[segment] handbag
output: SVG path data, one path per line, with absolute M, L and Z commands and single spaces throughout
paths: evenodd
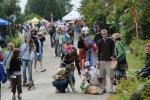
M 123 64 L 127 63 L 126 58 L 125 56 L 118 58 L 117 60 L 119 64 Z

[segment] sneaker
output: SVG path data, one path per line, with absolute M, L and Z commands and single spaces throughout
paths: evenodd
M 14 94 L 12 97 L 12 100 L 16 100 L 16 96 Z
M 70 92 L 70 90 L 67 86 L 66 91 L 66 92 Z
M 22 100 L 22 99 L 21 95 L 16 96 L 18 97 L 18 100 Z

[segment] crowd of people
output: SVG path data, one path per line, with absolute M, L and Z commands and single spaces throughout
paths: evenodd
M 2 50 L 1 51 L 0 56 L 1 61 L 1 65 L 4 66 L 4 70 L 6 71 L 6 75 L 9 81 L 9 87 L 13 93 L 12 100 L 16 100 L 16 91 L 17 89 L 18 97 L 17 95 L 18 100 L 22 100 L 21 94 L 22 92 L 22 86 L 27 87 L 29 91 L 31 88 L 35 88 L 34 85 L 34 81 L 32 73 L 33 66 L 34 66 L 34 70 L 35 72 L 39 71 L 37 67 L 37 63 L 39 62 L 40 68 L 40 72 L 45 72 L 46 70 L 43 65 L 42 61 L 43 57 L 43 42 L 45 41 L 45 37 L 43 32 L 40 29 L 36 30 L 32 28 L 30 27 L 32 26 L 27 26 L 29 27 L 25 34 L 24 38 L 24 42 L 21 44 L 20 48 L 16 48 L 13 43 L 8 43 L 7 45 L 7 49 L 3 55 Z
M 80 87 L 82 92 L 84 93 L 93 94 L 101 94 L 105 93 L 109 91 L 111 93 L 115 93 L 114 85 L 118 84 L 122 78 L 127 78 L 126 72 L 128 68 L 128 63 L 126 57 L 126 48 L 125 43 L 121 38 L 121 37 L 120 33 L 117 33 L 111 34 L 105 29 L 101 29 L 96 25 L 94 41 L 93 38 L 92 40 L 89 34 L 89 30 L 86 24 L 80 25 L 84 27 L 79 28 L 78 34 L 72 30 L 73 31 L 70 31 L 69 26 L 68 24 L 67 28 L 65 23 L 65 27 L 56 27 L 57 33 L 59 32 L 60 36 L 60 40 L 57 39 L 57 43 L 59 40 L 61 47 L 61 54 L 62 52 L 60 67 L 53 76 L 54 80 L 52 83 L 55 88 L 56 86 L 57 92 L 66 92 L 70 91 L 68 84 L 70 84 L 70 88 L 72 89 L 72 93 L 76 91 L 75 86 L 75 82 L 74 70 L 77 69 L 79 76 L 83 78 L 82 79 Z M 77 42 L 77 46 L 72 43 L 71 34 L 68 32 L 74 32 L 74 37 L 76 37 L 76 35 L 78 39 Z M 149 74 L 148 68 L 146 68 L 146 72 L 138 72 L 140 73 L 144 73 L 140 76 L 145 76 L 146 74 L 146 78 Z M 106 90 L 106 85 L 110 82 L 110 89 Z M 68 39 L 61 38 L 62 33 L 63 35 L 65 34 L 67 38 Z M 96 57 L 93 55 L 97 55 L 97 61 L 95 64 L 94 58 Z M 60 28 L 60 31 L 58 31 L 58 28 Z M 109 81 L 107 79 L 107 78 L 111 80 Z
M 110 92 L 114 92 L 113 89 L 113 84 L 117 84 L 121 78 L 125 78 L 126 76 L 126 71 L 128 67 L 128 65 L 126 59 L 126 51 L 125 44 L 121 38 L 120 34 L 118 33 L 113 34 L 112 36 L 108 33 L 106 29 L 100 29 L 98 26 L 97 30 L 95 29 L 96 34 L 94 38 L 94 40 L 90 37 L 89 30 L 89 29 L 85 23 L 79 29 L 78 33 L 74 32 L 73 28 L 69 28 L 73 26 L 69 24 L 68 25 L 64 24 L 64 26 L 60 27 L 55 26 L 55 31 L 53 31 L 53 34 L 56 34 L 54 40 L 56 40 L 54 44 L 56 45 L 55 52 L 56 56 L 61 54 L 61 60 L 60 67 L 56 72 L 54 76 L 53 75 L 54 80 L 52 83 L 57 90 L 57 92 L 67 92 L 69 88 L 68 89 L 68 84 L 70 84 L 70 86 L 73 92 L 76 91 L 74 87 L 75 83 L 74 70 L 75 70 L 74 65 L 78 71 L 79 76 L 83 78 L 83 80 L 81 83 L 81 90 L 85 92 L 86 93 L 91 93 L 92 89 L 90 92 L 85 91 L 87 88 L 91 89 L 91 85 L 95 90 L 93 94 L 101 94 L 106 92 L 106 89 L 107 77 L 110 78 L 111 87 Z M 78 39 L 76 45 L 74 45 L 74 41 L 72 42 L 73 38 L 74 38 L 77 37 Z M 97 63 L 94 62 L 95 56 L 93 55 L 97 55 Z M 88 85 L 84 85 L 87 81 Z M 93 83 L 97 83 L 95 84 L 93 86 Z M 75 35 L 70 35 L 70 34 L 74 34 Z
M 15 48 L 13 43 L 8 43 L 6 52 L 4 54 L 4 60 L 1 52 L 0 57 L 0 61 L 1 59 L 0 67 L 4 66 L 5 70 L 6 70 L 6 74 L 9 80 L 11 90 L 13 94 L 12 100 L 16 100 L 16 89 L 18 94 L 18 99 L 21 100 L 22 86 L 27 86 L 29 91 L 33 87 L 34 89 L 34 81 L 32 73 L 32 67 L 36 73 L 38 71 L 37 64 L 39 62 L 41 72 L 45 72 L 46 70 L 42 62 L 43 56 L 43 44 L 45 40 L 45 34 L 49 34 L 50 38 L 50 47 L 55 49 L 55 57 L 61 57 L 60 65 L 53 77 L 54 80 L 52 82 L 53 86 L 56 87 L 57 91 L 63 93 L 72 91 L 73 92 L 77 91 L 75 87 L 76 79 L 74 74 L 76 69 L 81 80 L 80 88 L 83 93 L 94 94 L 102 94 L 108 92 L 114 93 L 113 85 L 118 84 L 121 78 L 126 78 L 126 71 L 128 68 L 128 64 L 126 58 L 126 49 L 124 41 L 121 38 L 120 33 L 114 33 L 113 35 L 109 34 L 106 29 L 101 29 L 96 22 L 93 27 L 94 31 L 94 40 L 90 36 L 90 32 L 88 26 L 84 23 L 82 24 L 77 21 L 73 23 L 65 23 L 60 25 L 50 24 L 52 23 L 44 24 L 39 23 L 36 25 L 29 24 L 24 26 L 23 30 L 25 34 L 24 39 L 25 40 L 22 44 L 20 48 Z M 140 73 L 142 77 L 148 76 L 150 74 L 149 67 L 149 59 L 147 57 L 146 67 L 142 69 Z M 106 79 L 109 78 L 110 82 L 110 89 L 108 90 L 106 89 L 106 85 L 109 81 Z M 150 47 L 149 45 L 144 48 L 148 48 L 146 52 L 149 58 L 150 50 Z M 94 55 L 98 55 L 96 56 L 97 62 L 94 61 L 95 57 Z M 74 40 L 77 39 L 77 42 Z M 3 80 L 5 79 L 0 79 Z

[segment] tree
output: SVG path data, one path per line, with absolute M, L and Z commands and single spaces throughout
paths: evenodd
M 50 20 L 51 13 L 52 13 L 54 17 L 54 21 L 55 20 L 61 19 L 66 13 L 65 12 L 65 3 L 71 0 L 28 0 L 27 4 L 25 8 L 25 14 L 27 15 L 33 13 L 45 18 L 49 20 Z
M 150 37 L 150 28 L 148 28 L 148 27 L 150 23 L 150 17 L 149 12 L 150 14 L 149 6 L 150 8 L 150 2 L 147 0 L 83 0 L 82 2 L 82 6 L 80 10 L 83 15 L 84 15 L 86 20 L 88 20 L 87 23 L 90 19 L 95 20 L 90 23 L 90 24 L 94 24 L 94 21 L 98 19 L 94 18 L 99 14 L 103 15 L 104 19 L 106 19 L 106 23 L 104 24 L 108 30 L 111 30 L 111 33 L 116 32 L 122 32 L 120 33 L 124 36 L 127 43 L 129 43 L 133 36 L 134 37 L 139 35 L 139 38 L 142 39 L 149 39 Z M 137 10 L 137 14 L 136 16 L 134 15 L 133 17 L 133 13 Z M 101 22 L 101 20 L 97 20 L 100 22 Z M 140 34 L 135 34 L 135 33 L 139 33 Z M 95 12 L 99 11 L 98 12 L 98 13 Z M 135 23 L 136 21 L 137 25 Z
M 21 9 L 19 5 L 19 0 L 0 0 L 0 12 L 1 18 L 8 19 L 6 20 L 13 21 L 18 20 L 18 18 L 21 14 Z

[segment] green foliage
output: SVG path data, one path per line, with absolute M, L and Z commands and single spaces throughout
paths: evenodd
M 128 51 L 127 52 L 126 56 L 129 68 L 129 69 L 134 70 L 140 69 L 140 68 L 144 66 L 144 59 L 142 59 L 142 60 L 138 58 L 133 54 Z
M 140 35 L 139 33 L 141 39 L 145 40 L 146 39 L 150 39 L 150 30 L 149 26 L 150 22 L 150 4 L 149 0 L 141 0 L 141 1 L 138 5 L 138 22 L 140 23 L 138 23 L 140 27 L 139 31 Z
M 6 39 L 6 43 L 10 43 L 8 42 L 14 43 L 14 45 L 16 48 L 20 48 L 22 42 L 20 38 L 16 36 L 17 37 L 13 37 L 7 36 Z
M 145 87 L 141 94 L 141 96 L 142 100 L 148 100 L 149 97 L 150 99 L 150 93 L 149 95 L 150 91 L 149 89 L 150 87 L 150 80 L 146 79 L 142 79 L 134 74 L 135 73 L 128 72 L 128 76 L 130 76 L 126 78 L 128 79 L 122 79 L 118 85 L 117 84 L 117 89 L 116 89 L 118 97 L 118 100 L 130 100 L 131 95 L 133 95 L 138 89 L 142 82 L 143 83 L 145 84 Z
M 97 0 L 83 0 L 82 3 L 82 7 L 80 9 L 81 14 L 85 15 L 84 16 L 85 20 L 89 26 L 91 28 L 92 28 L 94 23 L 97 22 L 99 23 L 101 27 L 106 27 L 106 18 L 102 11 L 101 10 L 102 5 L 99 4 L 101 3 Z
M 84 15 L 85 19 L 85 21 L 89 24 L 90 28 L 92 28 L 91 26 L 93 25 L 95 21 L 98 21 L 100 24 L 102 21 L 103 25 L 100 25 L 101 29 L 103 28 L 107 28 L 109 32 L 109 33 L 120 32 L 125 40 L 126 43 L 129 44 L 131 43 L 132 38 L 136 36 L 135 34 L 135 30 L 133 22 L 133 17 L 131 13 L 133 8 L 137 10 L 137 24 L 139 28 L 139 38 L 144 40 L 150 38 L 150 30 L 149 26 L 150 22 L 150 12 L 149 8 L 150 6 L 150 2 L 147 0 L 82 0 L 82 6 L 80 10 L 83 15 Z M 99 17 L 103 16 L 104 17 L 103 20 L 101 20 L 94 16 L 99 16 Z M 103 27 L 104 26 L 106 27 Z
M 19 0 L 4 0 L 0 1 L 0 12 L 1 18 L 7 19 L 5 18 L 9 19 L 9 17 L 13 16 L 11 15 L 16 15 L 18 18 L 19 14 L 20 16 L 21 10 L 20 6 L 16 5 L 19 3 Z
M 150 80 L 146 80 L 144 84 L 145 86 L 145 88 L 143 92 L 142 90 L 141 97 L 145 100 L 150 100 Z
M 142 60 L 143 59 L 145 58 L 144 47 L 144 46 L 146 43 L 150 43 L 150 40 L 145 40 L 145 41 L 138 39 L 133 39 L 130 45 L 131 52 L 137 57 Z
M 16 29 L 17 24 L 20 24 L 24 22 L 24 16 L 25 15 L 21 14 L 21 9 L 19 5 L 17 4 L 19 4 L 19 0 L 1 0 L 0 3 L 0 18 L 7 20 L 10 22 L 11 22 L 10 28 L 11 28 L 13 34 L 18 32 L 15 31 L 17 31 L 17 27 Z
M 135 75 L 131 74 L 129 75 L 131 76 L 126 79 L 122 79 L 118 85 L 117 86 L 117 90 L 116 88 L 117 93 L 119 96 L 119 100 L 130 100 L 130 96 L 135 93 L 140 83 L 140 82 L 136 77 Z
M 25 10 L 25 14 L 28 15 L 33 13 L 38 15 L 49 20 L 50 20 L 51 16 L 51 13 L 53 13 L 53 17 L 55 21 L 56 20 L 60 19 L 66 14 L 65 11 L 66 10 L 65 7 L 65 3 L 71 0 L 28 0 Z

